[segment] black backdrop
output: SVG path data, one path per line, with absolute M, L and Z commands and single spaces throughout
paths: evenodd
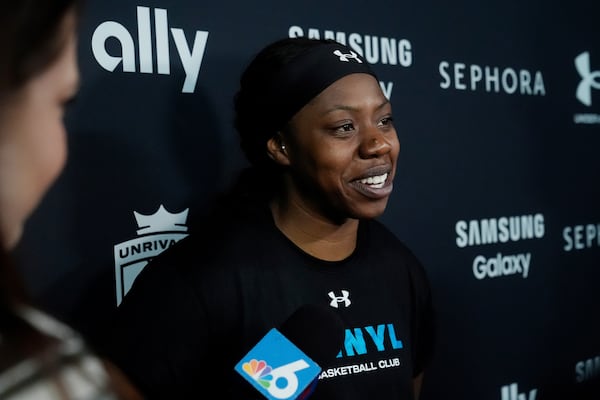
M 550 1 L 377 2 L 324 0 L 296 2 L 87 0 L 79 42 L 82 88 L 68 115 L 70 157 L 65 171 L 28 224 L 27 232 L 17 252 L 29 287 L 40 302 L 89 336 L 93 344 L 108 328 L 107 319 L 147 260 L 172 243 L 202 227 L 190 223 L 244 164 L 232 125 L 232 99 L 240 72 L 253 54 L 270 41 L 290 35 L 333 36 L 368 56 L 392 102 L 401 145 L 397 181 L 383 221 L 420 256 L 430 275 L 439 316 L 439 342 L 436 357 L 426 379 L 422 399 L 496 399 L 501 400 L 600 399 L 600 49 L 600 2 L 590 0 Z

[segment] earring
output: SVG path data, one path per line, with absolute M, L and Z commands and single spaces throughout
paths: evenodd
M 286 144 L 282 144 L 280 145 L 281 151 L 285 151 L 286 146 L 284 145 Z

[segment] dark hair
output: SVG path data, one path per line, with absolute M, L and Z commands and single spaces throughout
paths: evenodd
M 270 122 L 278 119 L 269 115 L 273 110 L 264 109 L 265 88 L 271 86 L 274 77 L 292 60 L 313 47 L 319 46 L 325 43 L 336 43 L 331 40 L 310 39 L 301 37 L 281 39 L 263 48 L 253 59 L 242 74 L 240 80 L 240 87 L 234 98 L 234 108 L 235 112 L 234 125 L 239 134 L 241 148 L 249 162 L 255 166 L 262 167 L 267 166 L 274 167 L 272 160 L 266 155 L 266 142 L 276 134 L 278 130 L 284 128 Z
M 78 0 L 14 0 L 3 3 L 0 15 L 0 54 L 2 54 L 2 62 L 0 66 L 0 94 L 4 94 L 19 88 L 31 78 L 46 68 L 59 54 L 66 38 L 60 35 L 61 25 L 67 12 L 73 10 L 79 14 L 82 3 Z
M 230 194 L 235 198 L 244 200 L 244 204 L 250 205 L 255 200 L 268 200 L 276 193 L 281 183 L 281 167 L 272 160 L 267 154 L 266 143 L 279 131 L 287 131 L 287 126 L 279 126 L 278 117 L 271 114 L 275 111 L 264 106 L 270 102 L 265 100 L 265 88 L 271 86 L 276 75 L 295 58 L 313 48 L 328 43 L 336 43 L 328 39 L 312 39 L 300 37 L 280 39 L 268 45 L 258 52 L 248 65 L 241 75 L 239 88 L 234 97 L 234 125 L 239 135 L 240 146 L 251 167 L 243 171 Z

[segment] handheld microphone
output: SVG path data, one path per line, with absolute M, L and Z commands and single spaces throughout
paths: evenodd
M 272 328 L 238 363 L 234 369 L 266 398 L 272 400 L 300 400 L 308 398 L 315 389 L 321 369 L 319 364 L 324 365 L 334 359 L 343 345 L 344 335 L 344 330 L 342 322 L 338 315 L 328 308 L 315 305 L 305 305 L 296 310 L 278 329 Z

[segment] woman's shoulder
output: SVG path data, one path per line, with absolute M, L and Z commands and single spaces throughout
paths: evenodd
M 379 246 L 384 247 L 391 251 L 405 253 L 411 257 L 415 257 L 412 251 L 405 242 L 398 237 L 389 227 L 382 222 L 376 219 L 368 220 L 361 224 L 362 234 L 367 235 L 370 246 Z
M 364 225 L 362 229 L 369 247 L 369 251 L 380 254 L 385 254 L 384 258 L 394 260 L 399 264 L 404 265 L 408 270 L 412 277 L 421 281 L 427 281 L 427 274 L 424 266 L 420 259 L 412 249 L 382 222 L 378 220 L 368 220 Z
M 262 239 L 269 240 L 273 234 L 275 226 L 267 207 L 257 208 L 251 211 L 227 213 L 221 210 L 218 214 L 209 215 L 191 221 L 189 225 L 189 235 L 173 246 L 173 257 L 182 256 L 188 259 L 194 255 L 211 254 L 231 255 L 235 251 L 245 247 L 250 251 L 261 243 Z

